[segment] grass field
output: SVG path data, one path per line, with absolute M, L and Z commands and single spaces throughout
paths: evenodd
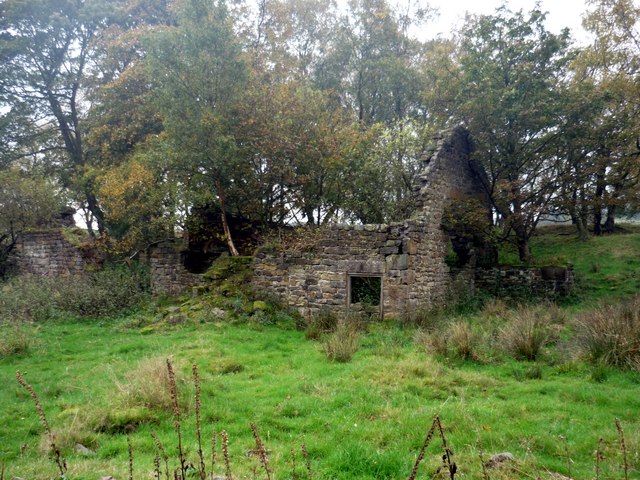
M 187 321 L 181 324 L 152 323 L 160 307 L 151 306 L 128 316 L 101 321 L 58 319 L 25 328 L 31 344 L 29 351 L 0 359 L 0 458 L 6 461 L 4 478 L 44 479 L 56 477 L 56 467 L 47 454 L 47 442 L 30 395 L 14 378 L 18 369 L 38 393 L 69 468 L 67 478 L 98 479 L 110 475 L 117 479 L 128 478 L 127 436 L 132 442 L 135 479 L 153 479 L 154 442 L 150 433 L 155 432 L 167 448 L 173 467 L 177 466 L 176 435 L 164 384 L 145 396 L 141 389 L 162 381 L 165 358 L 171 358 L 179 373 L 178 384 L 183 405 L 183 440 L 189 461 L 197 465 L 191 364 L 198 364 L 202 387 L 202 414 L 205 455 L 209 457 L 211 431 L 228 431 L 231 467 L 235 478 L 267 478 L 260 470 L 249 422 L 255 422 L 268 451 L 274 479 L 308 478 L 300 447 L 305 443 L 315 479 L 407 479 L 435 414 L 439 414 L 458 469 L 457 478 L 482 479 L 555 478 L 554 473 L 585 480 L 595 478 L 594 452 L 603 438 L 599 479 L 624 479 L 623 460 L 615 418 L 619 419 L 626 436 L 628 479 L 640 478 L 640 373 L 589 364 L 567 353 L 572 343 L 560 341 L 545 350 L 537 361 L 518 361 L 500 354 L 471 361 L 427 352 L 417 338 L 416 329 L 390 322 L 370 324 L 351 363 L 331 363 L 323 352 L 321 342 L 308 340 L 284 314 L 276 325 L 263 325 L 261 316 L 238 321 Z M 586 308 L 586 297 L 601 298 L 637 293 L 638 269 L 634 253 L 640 251 L 640 235 L 634 234 L 573 245 L 566 237 L 550 235 L 535 238 L 534 249 L 542 256 L 567 256 L 580 276 L 583 289 L 574 306 Z M 441 463 L 440 441 L 433 440 L 417 478 L 431 478 Z M 517 461 L 483 476 L 480 457 L 510 451 Z M 225 476 L 218 441 L 216 475 Z M 94 454 L 74 452 L 76 442 L 90 448 Z M 570 319 L 560 334 L 561 339 L 572 333 Z M 472 323 L 481 321 L 481 314 L 465 318 Z M 291 466 L 292 448 L 296 459 L 295 474 Z

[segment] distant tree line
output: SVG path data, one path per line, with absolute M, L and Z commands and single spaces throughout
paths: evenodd
M 491 15 L 471 16 L 451 38 L 419 41 L 410 32 L 429 26 L 432 10 L 392 6 L 385 0 L 352 0 L 345 10 L 330 0 L 270 0 L 225 2 L 221 0 L 6 0 L 0 4 L 0 245 L 8 248 L 17 228 L 37 221 L 57 202 L 79 206 L 93 235 L 99 235 L 123 254 L 170 234 L 203 207 L 216 209 L 230 252 L 236 252 L 229 226 L 230 215 L 269 225 L 300 224 L 320 225 L 334 220 L 373 223 L 405 218 L 412 212 L 411 182 L 432 132 L 462 124 L 469 128 L 476 142 L 476 155 L 488 172 L 486 184 L 501 237 L 516 242 L 522 260 L 530 258 L 529 240 L 543 214 L 567 214 L 582 238 L 614 231 L 616 214 L 637 212 L 640 206 L 640 55 L 639 10 L 632 0 L 589 0 L 583 23 L 594 39 L 589 46 L 574 46 L 568 29 L 558 34 L 547 31 L 543 11 L 513 12 L 502 6 Z

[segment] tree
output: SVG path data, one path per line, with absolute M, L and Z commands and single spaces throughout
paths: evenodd
M 419 24 L 429 15 L 429 11 L 422 9 L 404 12 L 394 11 L 386 0 L 351 0 L 349 4 L 349 11 L 341 18 L 332 40 L 325 47 L 323 58 L 318 61 L 313 78 L 319 88 L 336 92 L 341 96 L 341 101 L 353 108 L 362 124 L 370 125 L 376 122 L 391 124 L 408 116 L 417 116 L 422 113 L 420 100 L 421 80 L 418 67 L 424 53 L 424 45 L 408 35 L 409 28 Z
M 575 65 L 576 74 L 594 84 L 597 100 L 603 107 L 588 136 L 594 140 L 591 158 L 596 176 L 592 183 L 593 197 L 592 205 L 594 234 L 598 235 L 604 232 L 613 233 L 615 226 L 615 214 L 621 210 L 633 211 L 637 206 L 638 191 L 640 186 L 640 167 L 637 162 L 640 155 L 640 143 L 638 134 L 640 107 L 640 10 L 631 0 L 594 0 L 589 2 L 592 8 L 585 17 L 584 26 L 595 35 L 594 43 L 582 51 Z M 601 217 L 606 208 L 606 219 L 603 226 Z
M 185 0 L 177 4 L 177 24 L 153 30 L 145 39 L 147 53 L 146 64 L 153 82 L 154 101 L 161 113 L 165 129 L 165 137 L 171 149 L 173 158 L 173 170 L 179 181 L 189 191 L 191 204 L 217 203 L 220 207 L 222 223 L 230 253 L 237 255 L 227 220 L 227 191 L 237 179 L 235 175 L 240 159 L 236 137 L 236 118 L 235 111 L 247 74 L 247 69 L 224 2 L 210 2 L 203 0 Z
M 92 44 L 109 21 L 114 6 L 104 1 L 38 0 L 26 2 L 18 0 L 6 0 L 0 6 L 0 106 L 10 109 L 6 126 L 15 134 L 4 153 L 11 160 L 28 156 L 42 158 L 57 165 L 63 185 L 74 192 L 78 200 L 90 213 L 97 223 L 99 230 L 103 230 L 103 216 L 95 196 L 92 178 L 86 175 L 88 162 L 84 146 L 85 131 L 83 127 L 87 78 L 92 66 Z
M 564 82 L 570 57 L 568 48 L 569 30 L 557 35 L 549 33 L 544 26 L 545 14 L 535 9 L 526 16 L 521 12 L 514 13 L 501 6 L 494 15 L 470 17 L 461 33 L 458 62 L 460 70 L 457 81 L 451 83 L 457 90 L 452 96 L 451 115 L 441 115 L 452 123 L 463 123 L 470 128 L 476 143 L 475 156 L 484 163 L 489 176 L 488 182 L 485 186 L 495 210 L 502 220 L 506 233 L 514 232 L 520 259 L 527 261 L 531 254 L 528 241 L 534 230 L 540 215 L 546 211 L 558 187 L 559 170 L 558 141 L 562 133 Z

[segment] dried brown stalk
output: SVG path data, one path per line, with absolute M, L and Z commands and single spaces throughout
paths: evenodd
M 291 472 L 292 470 L 291 476 L 292 480 L 298 480 L 298 477 L 296 469 L 296 461 L 295 452 L 293 448 L 290 449 L 291 461 Z
M 263 443 L 259 435 L 256 424 L 252 422 L 250 423 L 250 427 L 252 431 L 256 447 L 257 454 L 261 465 L 265 472 L 268 480 L 271 480 L 271 472 L 269 467 L 269 463 L 265 448 Z
M 129 458 L 129 480 L 133 480 L 133 451 L 131 442 L 131 438 L 127 435 L 128 452 Z
M 184 479 L 186 475 L 186 461 L 183 450 L 181 435 L 181 415 L 178 403 L 177 387 L 175 378 L 175 374 L 171 360 L 167 358 L 166 363 L 168 372 L 170 387 L 170 393 L 172 401 L 174 417 L 174 426 L 178 439 L 178 453 L 180 465 L 180 477 Z
M 625 439 L 624 434 L 620 420 L 617 418 L 615 419 L 616 427 L 618 432 L 621 451 L 623 458 L 623 462 L 624 480 L 628 480 L 628 468 L 627 451 Z
M 313 478 L 313 474 L 309 457 L 307 449 L 305 444 L 303 443 L 301 446 L 301 450 L 305 463 L 309 479 L 312 480 Z
M 193 363 L 192 368 L 195 390 L 195 403 L 196 425 L 196 433 L 198 449 L 198 455 L 200 464 L 199 475 L 201 480 L 206 480 L 206 469 L 202 447 L 201 432 L 201 392 L 200 381 L 197 364 Z
M 487 469 L 486 462 L 484 457 L 484 453 L 482 447 L 478 446 L 479 452 L 479 457 L 481 464 L 482 472 L 482 476 L 483 480 L 489 480 L 489 477 Z
M 444 452 L 443 460 L 445 463 L 449 472 L 451 480 L 454 480 L 454 477 L 457 470 L 457 465 L 451 461 L 451 457 L 453 453 L 451 449 L 447 446 L 446 437 L 443 429 L 438 415 L 436 415 L 434 421 L 437 425 L 442 440 Z
M 423 459 L 426 451 L 432 439 L 436 426 L 436 422 L 435 420 L 436 416 L 426 436 L 422 446 L 411 473 L 409 480 L 415 480 L 419 466 Z
M 54 460 L 58 468 L 61 477 L 64 477 L 67 470 L 67 465 L 66 461 L 62 456 L 58 448 L 55 443 L 55 440 L 45 415 L 44 409 L 40 401 L 38 396 L 32 386 L 25 381 L 19 371 L 16 371 L 16 379 L 22 386 L 28 390 L 35 404 L 38 415 L 48 437 L 50 448 L 54 455 Z
M 567 473 L 570 478 L 572 477 L 571 470 L 571 460 L 568 445 L 566 438 L 562 435 L 558 435 L 563 445 L 567 467 L 568 472 Z
M 155 480 L 160 480 L 161 476 L 161 470 L 160 463 L 161 459 L 160 458 L 160 454 L 157 448 L 156 449 L 154 455 L 154 461 L 153 459 L 154 468 Z
M 157 449 L 160 453 L 164 462 L 165 466 L 165 476 L 166 480 L 170 480 L 169 474 L 168 455 L 162 443 L 158 437 L 155 433 L 150 433 L 153 439 Z
M 603 440 L 601 436 L 598 441 L 598 445 L 597 449 L 595 453 L 595 464 L 596 476 L 596 480 L 599 480 L 600 476 L 600 464 L 604 459 L 604 455 L 602 451 L 602 448 Z
M 211 479 L 209 480 L 213 480 L 214 474 L 214 469 L 216 458 L 216 450 L 217 436 L 215 431 L 212 432 L 211 445 L 211 475 L 210 473 Z
M 226 471 L 226 480 L 233 480 L 230 466 L 230 462 L 228 448 L 228 435 L 226 431 L 222 431 L 221 435 L 222 439 L 222 449 L 223 455 Z

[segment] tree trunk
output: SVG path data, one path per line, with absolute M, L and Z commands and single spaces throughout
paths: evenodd
M 594 235 L 598 236 L 602 235 L 602 220 L 603 198 L 605 191 L 605 168 L 603 165 L 597 173 L 596 178 L 596 188 L 594 198 L 594 212 L 593 221 L 594 225 L 593 230 Z
M 613 204 L 609 204 L 607 208 L 607 215 L 606 220 L 604 225 L 604 229 L 605 233 L 610 234 L 615 233 L 615 214 L 617 209 L 617 205 Z
M 220 207 L 221 213 L 221 219 L 224 233 L 227 243 L 229 251 L 232 256 L 239 256 L 239 253 L 235 247 L 227 219 L 225 205 L 225 196 L 222 187 L 221 182 L 218 176 L 215 181 L 216 188 L 219 200 Z

